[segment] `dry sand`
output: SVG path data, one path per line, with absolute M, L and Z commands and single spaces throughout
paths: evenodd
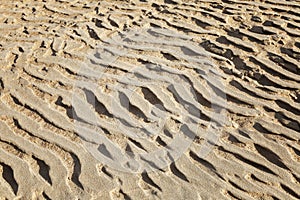
M 10 1 L 1 0 L 0 9 L 0 199 L 193 199 L 300 199 L 300 61 L 300 1 L 259 0 L 212 0 L 118 1 L 56 0 L 42 1 L 38 0 Z

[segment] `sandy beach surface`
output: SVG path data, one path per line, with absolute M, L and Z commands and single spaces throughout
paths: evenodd
M 190 200 L 223 199 L 253 199 L 276 200 L 300 199 L 300 0 L 158 0 L 99 1 L 77 0 L 36 0 L 8 1 L 0 0 L 0 199 L 59 199 L 74 200 L 97 199 L 101 200 L 184 199 Z

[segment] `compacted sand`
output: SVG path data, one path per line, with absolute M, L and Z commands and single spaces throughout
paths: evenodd
M 278 0 L 198 0 L 132 1 L 42 0 L 7 1 L 1 0 L 0 9 L 0 199 L 192 199 L 300 199 L 300 4 L 299 0 L 282 1 Z

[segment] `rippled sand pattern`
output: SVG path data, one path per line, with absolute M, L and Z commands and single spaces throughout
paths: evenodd
M 49 1 L 31 0 L 11 3 L 1 0 L 0 11 L 0 199 L 285 199 L 300 199 L 300 11 L 300 0 L 274 0 L 222 0 L 109 1 L 65 0 Z M 190 135 L 186 129 L 178 129 L 178 134 L 191 141 L 176 160 L 172 154 L 165 154 L 172 162 L 161 168 L 149 158 L 141 156 L 140 161 L 148 164 L 152 170 L 135 173 L 127 172 L 95 158 L 83 143 L 94 143 L 85 133 L 92 131 L 130 154 L 119 158 L 118 163 L 122 166 L 130 165 L 126 160 L 143 153 L 148 153 L 157 148 L 163 148 L 173 141 L 175 136 L 167 130 L 183 125 L 181 119 L 175 112 L 186 113 L 193 123 L 200 126 Z M 148 41 L 135 35 L 124 53 L 109 39 L 125 34 L 127 30 L 150 30 L 157 31 L 155 40 Z M 148 120 L 160 116 L 169 116 L 162 127 L 162 134 L 147 135 L 152 129 Z M 98 152 L 113 161 L 116 156 L 107 145 L 97 142 Z M 139 123 L 138 133 L 145 134 L 142 138 L 127 133 Z M 173 81 L 179 79 L 190 85 L 190 90 L 183 89 Z M 148 70 L 151 65 L 161 65 L 159 73 L 154 74 Z M 103 60 L 103 52 L 98 52 L 99 46 L 111 53 Z M 112 90 L 119 94 L 112 103 Z M 174 35 L 159 32 L 159 30 L 171 30 Z M 152 112 L 154 105 L 160 105 L 161 109 Z M 122 103 L 124 99 L 128 100 L 127 110 Z M 164 87 L 164 82 L 173 82 L 169 87 Z M 96 82 L 101 90 L 90 86 Z M 204 145 L 210 147 L 203 153 Z M 134 171 L 134 166 L 126 167 Z

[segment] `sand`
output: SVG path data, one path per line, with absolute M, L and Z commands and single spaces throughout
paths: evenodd
M 192 199 L 300 199 L 300 46 L 300 1 L 212 0 L 191 1 L 187 0 L 143 1 L 89 1 L 85 0 L 71 1 L 35 1 L 29 0 L 9 2 L 1 0 L 0 8 L 0 199 Z

